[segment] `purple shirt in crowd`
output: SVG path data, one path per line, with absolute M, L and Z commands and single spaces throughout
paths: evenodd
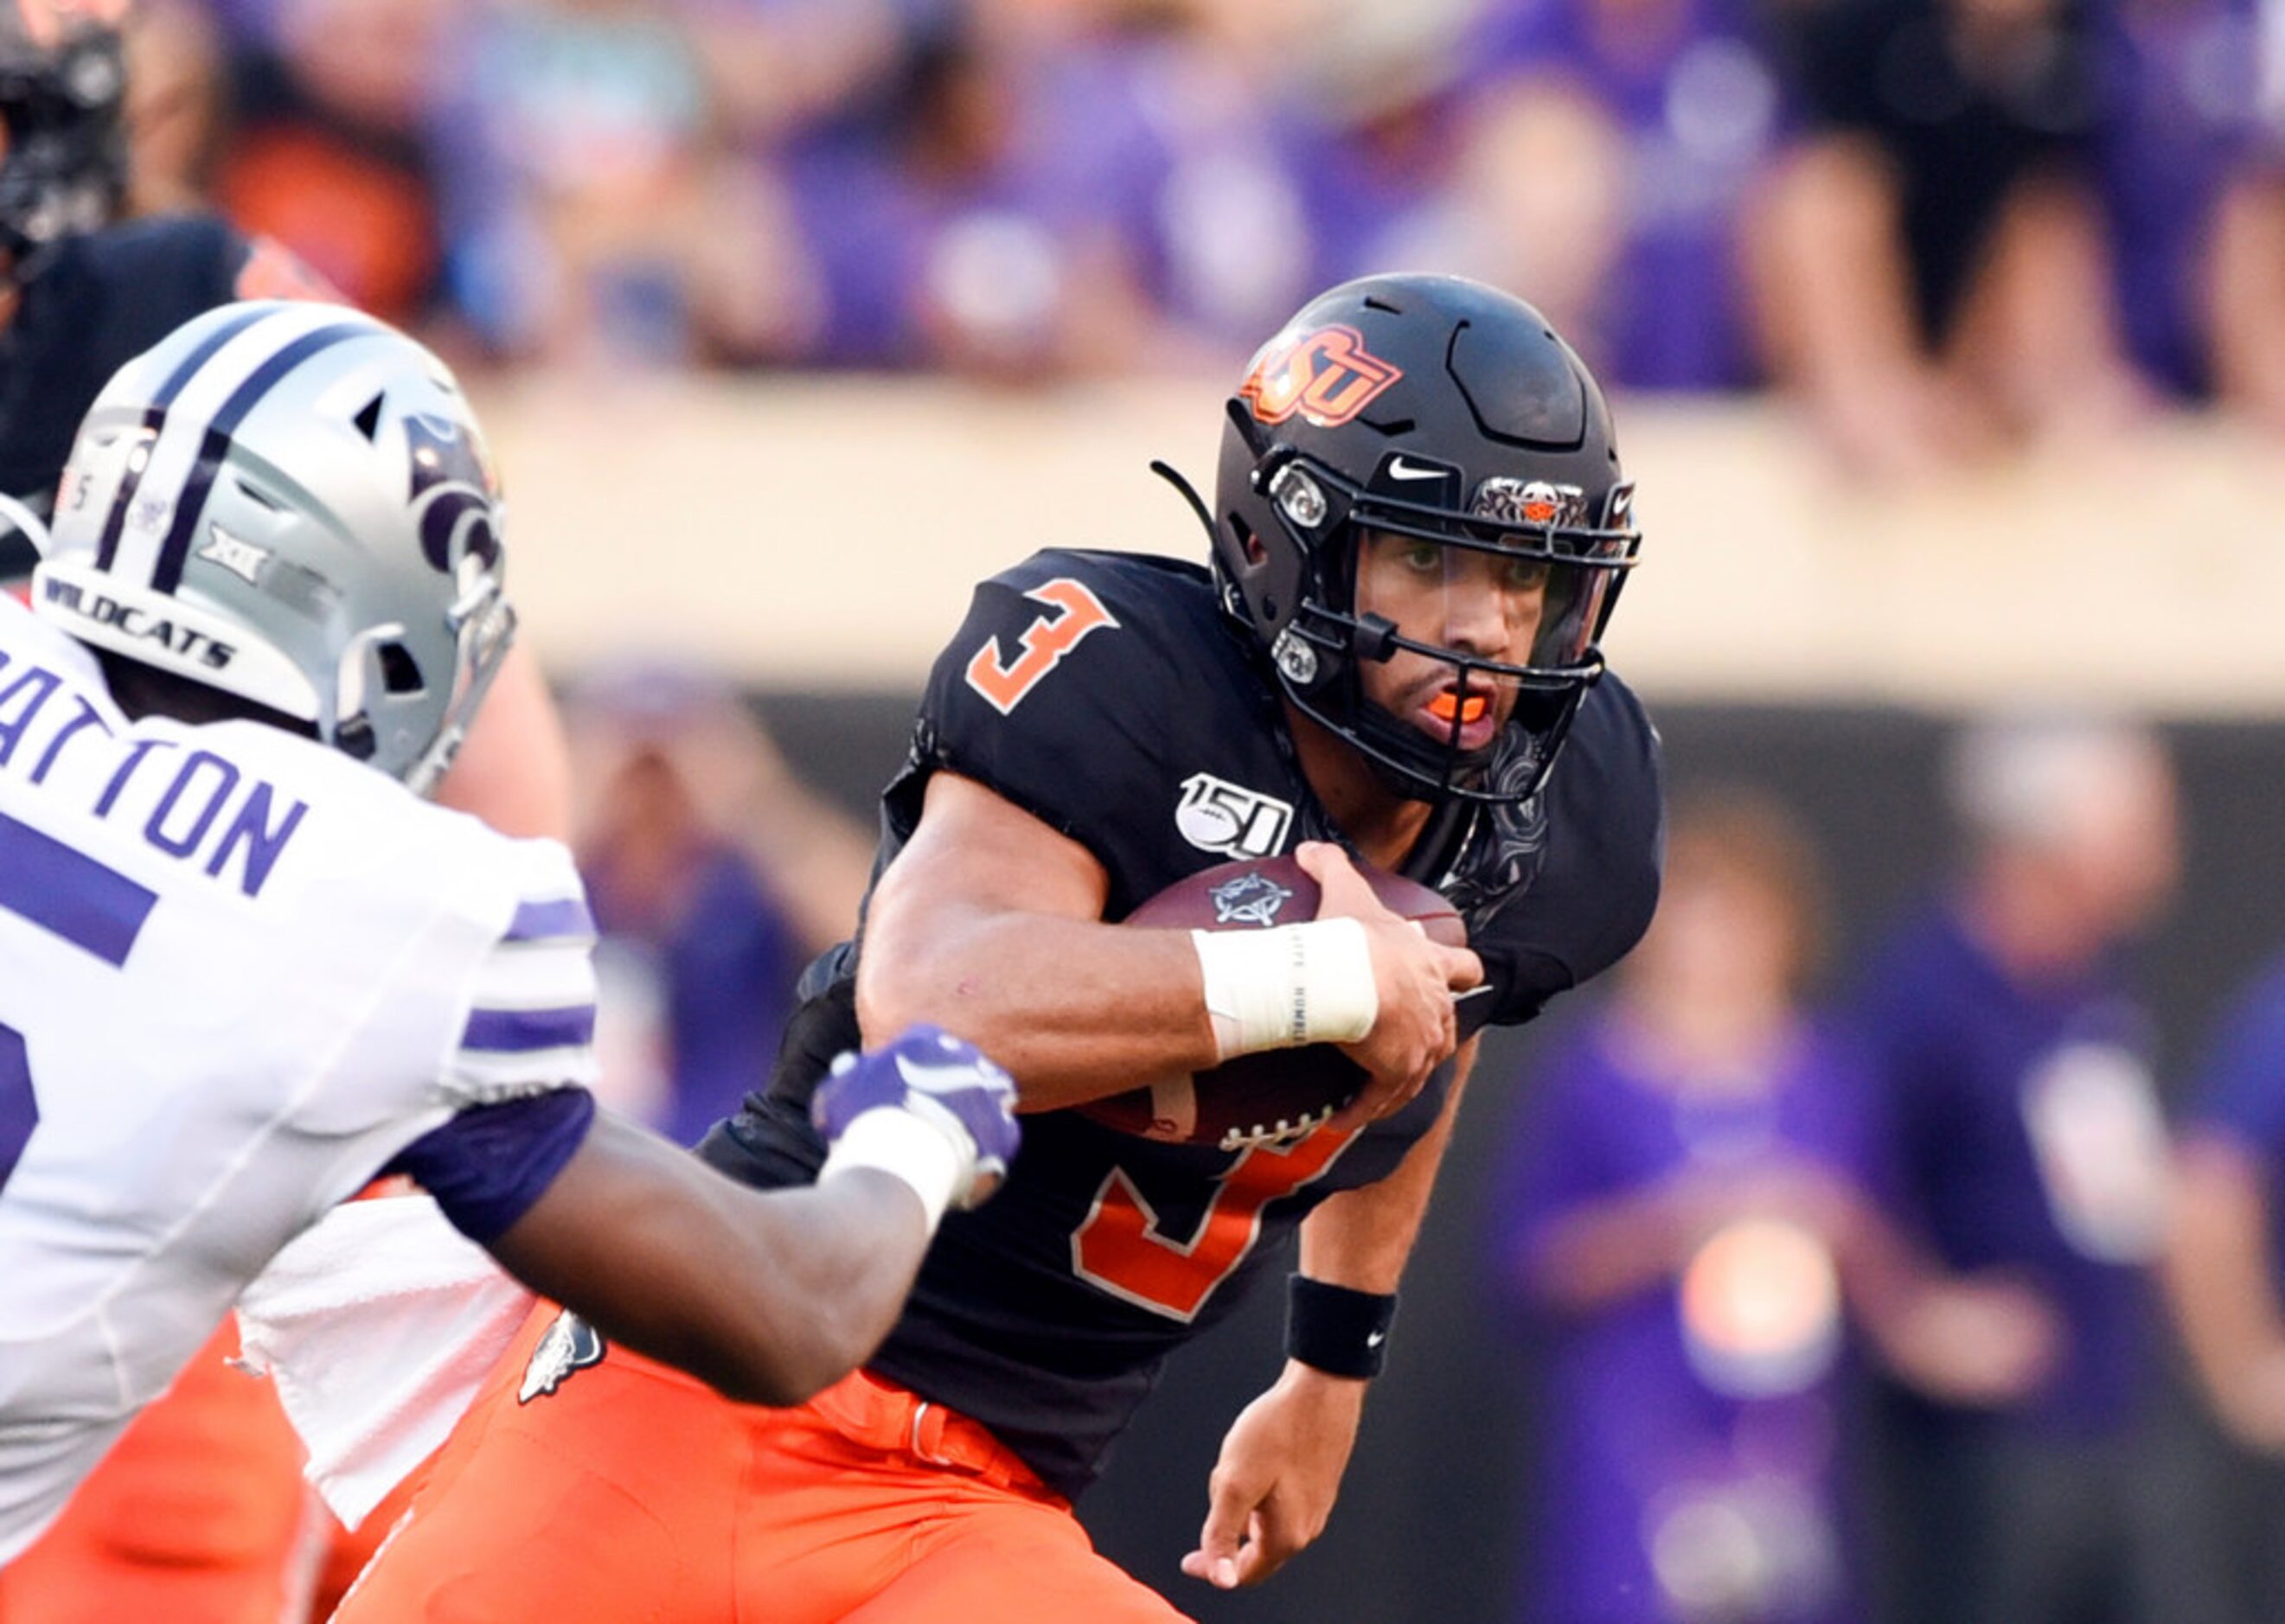
M 2258 1161 L 2273 1184 L 2285 1171 L 2285 958 L 2269 965 L 2234 1001 L 2197 1080 L 2189 1119 L 2194 1129 L 2234 1141 Z M 2285 1259 L 2285 1201 L 2270 1203 L 2273 1255 Z
M 2118 1179 L 2134 1154 L 2159 1154 L 2148 1063 L 2150 1021 L 2108 964 L 2031 986 L 2011 981 L 1949 908 L 1936 909 L 1904 925 L 1871 958 L 1858 1014 L 1884 1097 L 1896 1206 L 1952 1269 L 2005 1268 L 2046 1295 L 2064 1321 L 2067 1345 L 2046 1386 L 2008 1417 L 2037 1436 L 2112 1436 L 2134 1421 L 2148 1387 L 2152 1304 L 2143 1263 L 2155 1241 L 2155 1217 Z
M 1483 59 L 1497 70 L 1565 80 L 1599 103 L 1628 146 L 1630 171 L 1624 240 L 1608 291 L 1606 381 L 1636 388 L 1694 390 L 1742 388 L 1756 381 L 1739 278 L 1737 237 L 1744 199 L 1772 152 L 1779 124 L 1779 84 L 1739 9 L 1729 0 L 1673 0 L 1661 7 L 1598 5 L 1598 0 L 1540 0 L 1498 16 L 1481 43 Z
M 2260 131 L 2261 47 L 2258 21 L 2250 0 L 2130 0 L 2108 13 L 2104 41 L 2112 105 L 2100 143 L 2101 181 L 2125 335 L 2134 358 L 2170 388 L 2195 396 L 2210 388 L 2205 295 L 2200 285 L 2215 210 L 2231 179 L 2254 159 Z
M 1529 1589 L 1516 1616 L 1549 1624 L 1644 1622 L 1682 1617 L 1673 1593 L 1715 1581 L 1690 1565 L 1692 1545 L 1714 1530 L 1753 1529 L 1764 1573 L 1794 1570 L 1764 1597 L 1731 1598 L 1741 1616 L 1792 1620 L 1856 1619 L 1842 1550 L 1848 1517 L 1838 1465 L 1842 1326 L 1833 1313 L 1802 1315 L 1799 1337 L 1768 1336 L 1755 1355 L 1743 1358 L 1703 1311 L 1685 1314 L 1683 1283 L 1673 1278 L 1582 1314 L 1546 1306 L 1545 1404 L 1533 1440 L 1535 1524 Z M 1825 1032 L 1802 1027 L 1777 1055 L 1759 1091 L 1687 1096 L 1656 1077 L 1622 1026 L 1606 1014 L 1549 1057 L 1499 1185 L 1508 1195 L 1493 1253 L 1535 1301 L 1550 1285 L 1543 1248 L 1551 1227 L 1607 1201 L 1645 1193 L 1680 1173 L 1726 1179 L 1802 1164 L 1862 1190 L 1869 1185 L 1872 1162 L 1868 1079 L 1847 1046 Z M 1766 1332 L 1799 1298 L 1798 1255 L 1763 1255 L 1766 1267 L 1744 1295 L 1778 1311 L 1756 1317 Z
M 655 1127 L 678 1143 L 694 1144 L 718 1122 L 735 1112 L 746 1094 L 766 1084 L 793 1002 L 793 988 L 805 958 L 803 945 L 742 856 L 724 849 L 705 860 L 687 904 L 666 927 L 629 907 L 616 893 L 608 862 L 590 863 L 587 875 L 593 909 L 601 935 L 640 942 L 654 955 L 663 998 L 668 1064 L 668 1094 Z
M 1112 47 L 1044 59 L 992 84 L 996 116 L 1006 121 L 998 145 L 964 169 L 930 168 L 918 151 L 936 145 L 923 130 L 900 128 L 895 120 L 824 131 L 789 148 L 781 164 L 804 242 L 825 286 L 828 313 L 811 363 L 860 367 L 915 368 L 935 358 L 927 318 L 932 305 L 959 307 L 980 333 L 995 333 L 1016 350 L 1043 341 L 1055 324 L 1070 279 L 1083 273 L 1072 250 L 1092 239 L 1114 240 L 1129 249 L 1147 239 L 1166 160 L 1133 96 L 1136 86 L 1125 52 Z

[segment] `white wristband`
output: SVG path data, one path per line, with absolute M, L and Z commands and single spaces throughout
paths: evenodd
M 1355 1042 L 1370 1033 L 1378 1014 L 1378 994 L 1368 939 L 1361 921 L 1344 916 L 1262 930 L 1191 931 L 1201 968 L 1205 1006 L 1213 1020 L 1220 1058 L 1317 1042 Z
M 966 1159 L 943 1131 L 904 1110 L 884 1105 L 860 1114 L 839 1135 L 819 1173 L 820 1183 L 852 1168 L 871 1168 L 889 1173 L 909 1186 L 923 1204 L 929 1232 L 932 1235 L 955 1192 L 967 1175 Z

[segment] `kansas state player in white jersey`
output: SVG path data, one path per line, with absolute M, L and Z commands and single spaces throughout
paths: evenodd
M 159 1395 L 281 1246 L 384 1170 L 411 1173 L 458 1226 L 532 1288 L 577 1309 L 608 1336 L 676 1361 L 738 1397 L 790 1403 L 847 1371 L 885 1334 L 944 1206 L 986 1194 L 1017 1143 L 1007 1079 L 966 1045 L 919 1031 L 844 1071 L 826 1107 L 837 1150 L 815 1189 L 758 1196 L 593 1107 L 592 926 L 570 859 L 555 843 L 513 840 L 422 800 L 472 717 L 510 637 L 495 478 L 468 405 L 444 365 L 393 329 L 343 309 L 263 302 L 203 315 L 117 373 L 81 428 L 29 610 L 0 597 L 0 1565 L 31 1542 L 139 1408 Z

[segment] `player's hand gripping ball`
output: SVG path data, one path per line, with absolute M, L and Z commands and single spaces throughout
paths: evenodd
M 1079 1106 L 1081 1113 L 1120 1131 L 1166 1142 L 1212 1145 L 1226 1150 L 1289 1142 L 1325 1122 L 1351 1100 L 1366 1080 L 1365 1071 L 1333 1044 L 1323 1043 L 1242 1055 L 1203 1072 L 1160 1079 L 1152 1084 Z M 1320 887 L 1292 855 L 1283 855 L 1224 863 L 1180 880 L 1143 902 L 1124 922 L 1135 926 L 1230 930 L 1268 929 L 1313 921 L 1320 902 Z M 1447 946 L 1465 946 L 1465 927 L 1448 899 L 1426 886 L 1352 859 L 1382 906 L 1418 923 L 1430 938 Z

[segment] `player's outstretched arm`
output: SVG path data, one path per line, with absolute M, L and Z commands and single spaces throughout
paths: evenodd
M 734 1400 L 773 1405 L 796 1404 L 856 1368 L 878 1346 L 899 1314 L 938 1218 L 947 1204 L 972 1205 L 995 1187 L 1017 1144 L 1011 1083 L 970 1046 L 923 1028 L 841 1068 L 818 1094 L 818 1118 L 832 1148 L 816 1186 L 763 1192 L 744 1187 L 657 1136 L 604 1114 L 540 1198 L 490 1246 L 498 1259 L 529 1287 L 570 1307 L 609 1338 L 700 1377 Z
M 1244 1409 L 1227 1435 L 1209 1483 L 1210 1503 L 1197 1548 L 1182 1559 L 1183 1573 L 1226 1589 L 1260 1583 L 1319 1536 L 1331 1515 L 1355 1443 L 1370 1368 L 1377 1368 L 1386 1330 L 1366 1334 L 1348 1313 L 1338 1313 L 1305 1332 L 1298 1317 L 1289 1324 L 1289 1359 L 1276 1385 Z M 1460 1049 L 1457 1074 L 1440 1118 L 1387 1179 L 1331 1196 L 1303 1222 L 1301 1275 L 1356 1303 L 1394 1296 L 1420 1226 L 1477 1046 L 1473 1039 Z M 1325 1369 L 1292 1354 L 1336 1353 L 1358 1355 L 1359 1376 Z M 1355 1349 L 1302 1345 L 1338 1341 L 1346 1328 L 1364 1338 Z

